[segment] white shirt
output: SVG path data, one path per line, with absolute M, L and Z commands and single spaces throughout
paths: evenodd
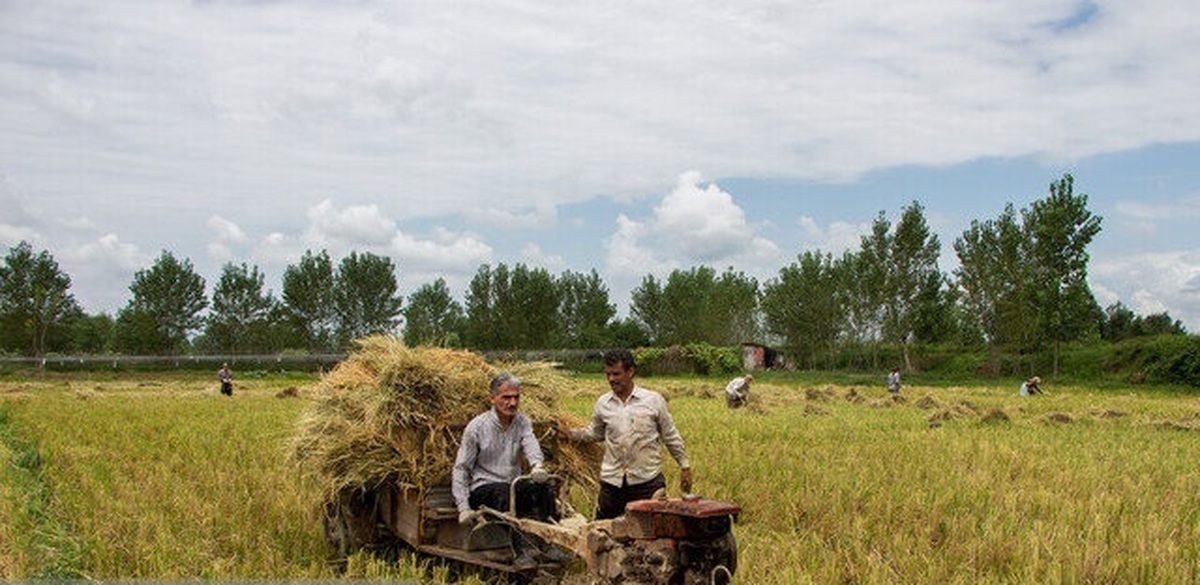
M 624 403 L 611 391 L 601 396 L 596 402 L 590 426 L 571 431 L 571 438 L 577 441 L 588 442 L 604 440 L 605 450 L 600 472 L 601 481 L 620 488 L 625 483 L 630 485 L 645 483 L 662 472 L 661 440 L 681 468 L 690 468 L 683 440 L 677 429 L 663 397 L 655 392 L 636 386 Z
M 728 383 L 725 389 L 726 395 L 733 398 L 742 399 L 749 391 L 748 384 L 744 377 L 740 377 L 732 380 Z
M 498 414 L 492 408 L 471 420 L 465 428 L 452 473 L 452 492 L 459 512 L 470 510 L 468 502 L 470 491 L 488 483 L 508 483 L 521 474 L 519 457 L 523 453 L 531 466 L 544 462 L 543 453 L 533 433 L 531 420 L 523 413 L 517 412 L 507 429 L 502 429 Z

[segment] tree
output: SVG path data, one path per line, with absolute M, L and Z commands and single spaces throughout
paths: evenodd
M 479 349 L 495 349 L 501 347 L 502 334 L 497 306 L 497 299 L 502 289 L 507 290 L 508 284 L 508 271 L 503 263 L 494 270 L 486 263 L 478 268 L 470 283 L 466 296 L 466 321 L 465 328 L 467 345 Z
M 468 345 L 481 349 L 543 349 L 555 346 L 560 327 L 557 321 L 559 313 L 559 295 L 555 280 L 546 270 L 539 268 L 531 269 L 520 263 L 510 269 L 502 262 L 494 269 L 487 265 L 482 265 L 470 283 L 466 301 Z
M 546 349 L 556 347 L 560 327 L 558 323 L 560 300 L 558 287 L 553 276 L 543 268 L 531 268 L 519 262 L 512 270 L 508 297 L 500 297 L 498 307 L 501 313 L 501 321 L 510 340 L 509 347 L 520 349 Z
M 394 265 L 390 258 L 367 252 L 360 254 L 352 252 L 340 262 L 334 284 L 333 297 L 338 319 L 338 336 L 343 345 L 361 337 L 372 334 L 394 332 L 398 326 L 402 305 L 402 298 L 397 292 L 398 287 Z
M 115 326 L 115 320 L 105 312 L 97 315 L 85 315 L 74 321 L 72 329 L 72 346 L 74 351 L 95 355 L 108 353 L 112 350 L 114 343 L 113 339 Z
M 310 352 L 323 352 L 333 348 L 336 319 L 334 300 L 334 275 L 332 261 L 324 249 L 317 255 L 308 249 L 296 265 L 289 265 L 284 272 L 282 282 L 282 297 L 286 315 L 295 330 L 299 332 Z
M 265 351 L 269 345 L 270 315 L 276 302 L 269 292 L 264 293 L 264 275 L 255 267 L 243 263 L 239 265 L 227 264 L 223 267 L 221 275 L 212 297 L 212 308 L 207 321 L 206 336 L 221 353 L 237 353 L 247 351 Z
M 759 314 L 760 300 L 760 292 L 757 280 L 741 272 L 735 272 L 731 267 L 726 269 L 715 282 L 707 311 L 709 341 L 715 345 L 730 346 L 758 339 L 760 332 Z
M 758 282 L 744 274 L 728 268 L 719 278 L 712 267 L 700 266 L 686 271 L 677 269 L 669 274 L 665 284 L 661 285 L 653 276 L 646 276 L 639 287 L 632 292 L 631 312 L 645 327 L 657 344 L 667 345 L 703 342 L 715 345 L 731 345 L 755 338 L 758 333 Z
M 1105 320 L 1101 328 L 1101 339 L 1112 342 L 1118 342 L 1134 336 L 1133 326 L 1136 314 L 1121 302 L 1117 302 L 1108 306 L 1105 310 Z
M 1142 316 L 1137 314 L 1120 302 L 1116 302 L 1107 307 L 1104 311 L 1104 318 L 1101 324 L 1101 338 L 1107 341 L 1114 342 L 1141 336 L 1166 335 L 1185 335 L 1186 331 L 1181 322 L 1172 318 L 1165 312 Z
M 1023 349 L 1032 346 L 1035 312 L 1031 291 L 1031 265 L 1027 258 L 1028 243 L 1025 232 L 1017 219 L 1017 214 L 1011 203 L 996 219 L 981 222 L 976 219 L 953 244 L 960 263 L 955 273 L 966 315 L 971 316 L 989 344 L 995 347 L 1008 345 Z
M 1038 340 L 1050 340 L 1053 344 L 1054 358 L 1053 371 L 1057 375 L 1060 346 L 1062 342 L 1077 338 L 1092 325 L 1096 304 L 1086 281 L 1089 258 L 1087 247 L 1101 229 L 1101 218 L 1087 209 L 1087 194 L 1074 194 L 1072 175 L 1064 174 L 1063 178 L 1051 184 L 1048 197 L 1034 202 L 1025 217 L 1025 226 L 1029 244 L 1028 258 L 1033 269 L 1031 282 L 1034 301 L 1037 308 Z
M 639 322 L 631 317 L 613 319 L 609 324 L 606 335 L 611 347 L 637 348 L 651 346 L 652 340 Z
M 844 264 L 842 270 L 853 270 L 853 273 L 844 273 L 843 281 L 853 293 L 853 298 L 847 306 L 852 312 L 855 327 L 862 341 L 871 343 L 873 366 L 878 368 L 878 343 L 884 339 L 886 325 L 889 321 L 890 310 L 893 304 L 889 293 L 890 277 L 889 269 L 892 246 L 891 223 L 881 210 L 873 223 L 871 233 L 861 238 L 859 251 Z
M 843 297 L 836 293 L 843 281 L 839 266 L 834 263 L 830 254 L 817 251 L 805 251 L 798 256 L 797 261 L 781 269 L 778 277 L 767 282 L 764 287 L 762 307 L 768 331 L 782 338 L 790 352 L 801 363 L 806 360 L 811 363 L 822 350 L 830 350 L 836 341 L 845 319 L 845 308 L 842 301 Z
M 884 337 L 901 347 L 906 370 L 912 370 L 909 348 L 919 330 L 933 336 L 937 330 L 932 325 L 945 316 L 938 314 L 948 308 L 942 297 L 944 277 L 937 265 L 940 246 L 937 236 L 928 229 L 923 213 L 923 207 L 914 200 L 902 213 L 893 235 L 889 239 L 890 246 L 886 253 L 883 296 L 886 300 L 883 328 Z
M 205 280 L 194 271 L 190 260 L 179 261 L 165 249 L 151 267 L 137 272 L 129 288 L 133 296 L 129 303 L 119 314 L 117 330 L 119 343 L 123 349 L 137 353 L 165 353 L 186 350 L 190 336 L 204 324 L 202 313 L 209 303 L 205 295 Z
M 608 290 L 595 269 L 587 274 L 565 271 L 557 280 L 560 301 L 559 312 L 560 338 L 563 347 L 580 349 L 601 348 L 611 343 L 608 327 L 616 312 L 616 306 L 609 302 Z
M 1139 336 L 1173 335 L 1186 335 L 1187 332 L 1180 320 L 1172 319 L 1167 312 L 1149 314 L 1144 317 L 1139 316 L 1135 321 L 1134 330 Z
M 454 346 L 460 343 L 465 319 L 461 305 L 453 299 L 445 280 L 439 277 L 432 283 L 424 284 L 411 294 L 408 302 L 402 311 L 405 320 L 404 335 L 405 343 L 410 346 L 425 345 Z
M 631 317 L 648 336 L 651 343 L 663 345 L 668 336 L 667 328 L 665 299 L 662 286 L 654 275 L 650 274 L 644 276 L 639 286 L 631 290 L 631 302 L 630 307 Z
M 65 347 L 69 344 L 71 322 L 83 313 L 70 291 L 71 279 L 58 265 L 50 253 L 44 250 L 35 255 L 29 242 L 23 241 L 10 250 L 0 271 L 0 341 L 5 349 L 23 352 L 27 355 L 42 357 L 52 347 Z

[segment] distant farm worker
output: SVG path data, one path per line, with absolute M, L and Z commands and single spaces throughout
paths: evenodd
M 747 375 L 735 378 L 730 381 L 725 388 L 725 392 L 728 408 L 734 409 L 745 405 L 748 401 L 751 383 L 753 380 L 753 375 Z
M 691 493 L 693 479 L 683 439 L 676 427 L 665 400 L 660 394 L 636 385 L 633 380 L 637 368 L 632 354 L 627 348 L 604 352 L 604 372 L 611 391 L 601 395 L 595 404 L 590 425 L 579 429 L 558 430 L 559 438 L 582 442 L 605 441 L 605 449 L 600 471 L 601 482 L 597 505 L 596 519 L 614 518 L 624 514 L 626 503 L 649 498 L 666 486 L 663 474 L 661 449 L 664 445 L 680 467 L 680 487 L 683 493 Z
M 218 377 L 221 385 L 220 390 L 221 394 L 227 396 L 232 396 L 233 390 L 233 375 L 227 363 L 223 363 L 221 368 L 218 372 Z
M 1040 386 L 1041 381 L 1039 377 L 1035 376 L 1026 380 L 1020 385 L 1019 396 L 1028 396 L 1034 394 L 1042 394 L 1043 392 Z
M 900 369 L 897 367 L 892 369 L 888 375 L 886 380 L 887 390 L 891 393 L 899 393 L 901 389 Z
M 499 511 L 509 511 L 509 495 L 512 481 L 521 475 L 520 457 L 524 457 L 531 468 L 532 481 L 521 481 L 516 484 L 516 514 L 522 517 L 533 517 L 544 521 L 557 515 L 554 494 L 548 481 L 548 475 L 543 466 L 544 456 L 534 434 L 530 418 L 519 410 L 521 383 L 518 377 L 508 372 L 501 372 L 489 382 L 489 397 L 492 408 L 472 419 L 465 428 L 452 473 L 452 491 L 461 524 L 473 524 L 478 518 L 477 509 L 484 506 Z M 537 564 L 532 555 L 537 553 L 531 542 L 513 542 L 520 549 L 514 566 Z

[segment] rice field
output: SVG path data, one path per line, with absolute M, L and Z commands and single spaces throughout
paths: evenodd
M 1014 387 L 907 387 L 895 398 L 879 387 L 815 385 L 782 377 L 755 383 L 749 407 L 730 411 L 721 394 L 725 379 L 639 378 L 640 383 L 667 395 L 692 459 L 698 494 L 740 503 L 738 582 L 760 584 L 829 583 L 1175 583 L 1200 581 L 1200 399 L 1178 393 L 1048 386 L 1049 395 L 1019 398 Z M 242 374 L 232 398 L 220 397 L 214 376 L 59 377 L 0 379 L 0 578 L 179 579 L 352 579 L 393 578 L 450 583 L 453 573 L 438 563 L 406 557 L 395 563 L 357 554 L 339 573 L 327 562 L 316 507 L 322 489 L 301 477 L 287 452 L 317 379 Z M 605 385 L 599 376 L 572 377 L 558 404 L 583 417 Z M 668 463 L 668 485 L 676 486 L 677 469 Z M 297 397 L 276 397 L 292 387 Z

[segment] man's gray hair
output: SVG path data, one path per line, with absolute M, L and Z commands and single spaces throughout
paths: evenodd
M 497 394 L 503 385 L 509 385 L 519 389 L 521 385 L 520 379 L 509 371 L 503 371 L 492 378 L 489 388 L 489 392 L 493 396 Z

